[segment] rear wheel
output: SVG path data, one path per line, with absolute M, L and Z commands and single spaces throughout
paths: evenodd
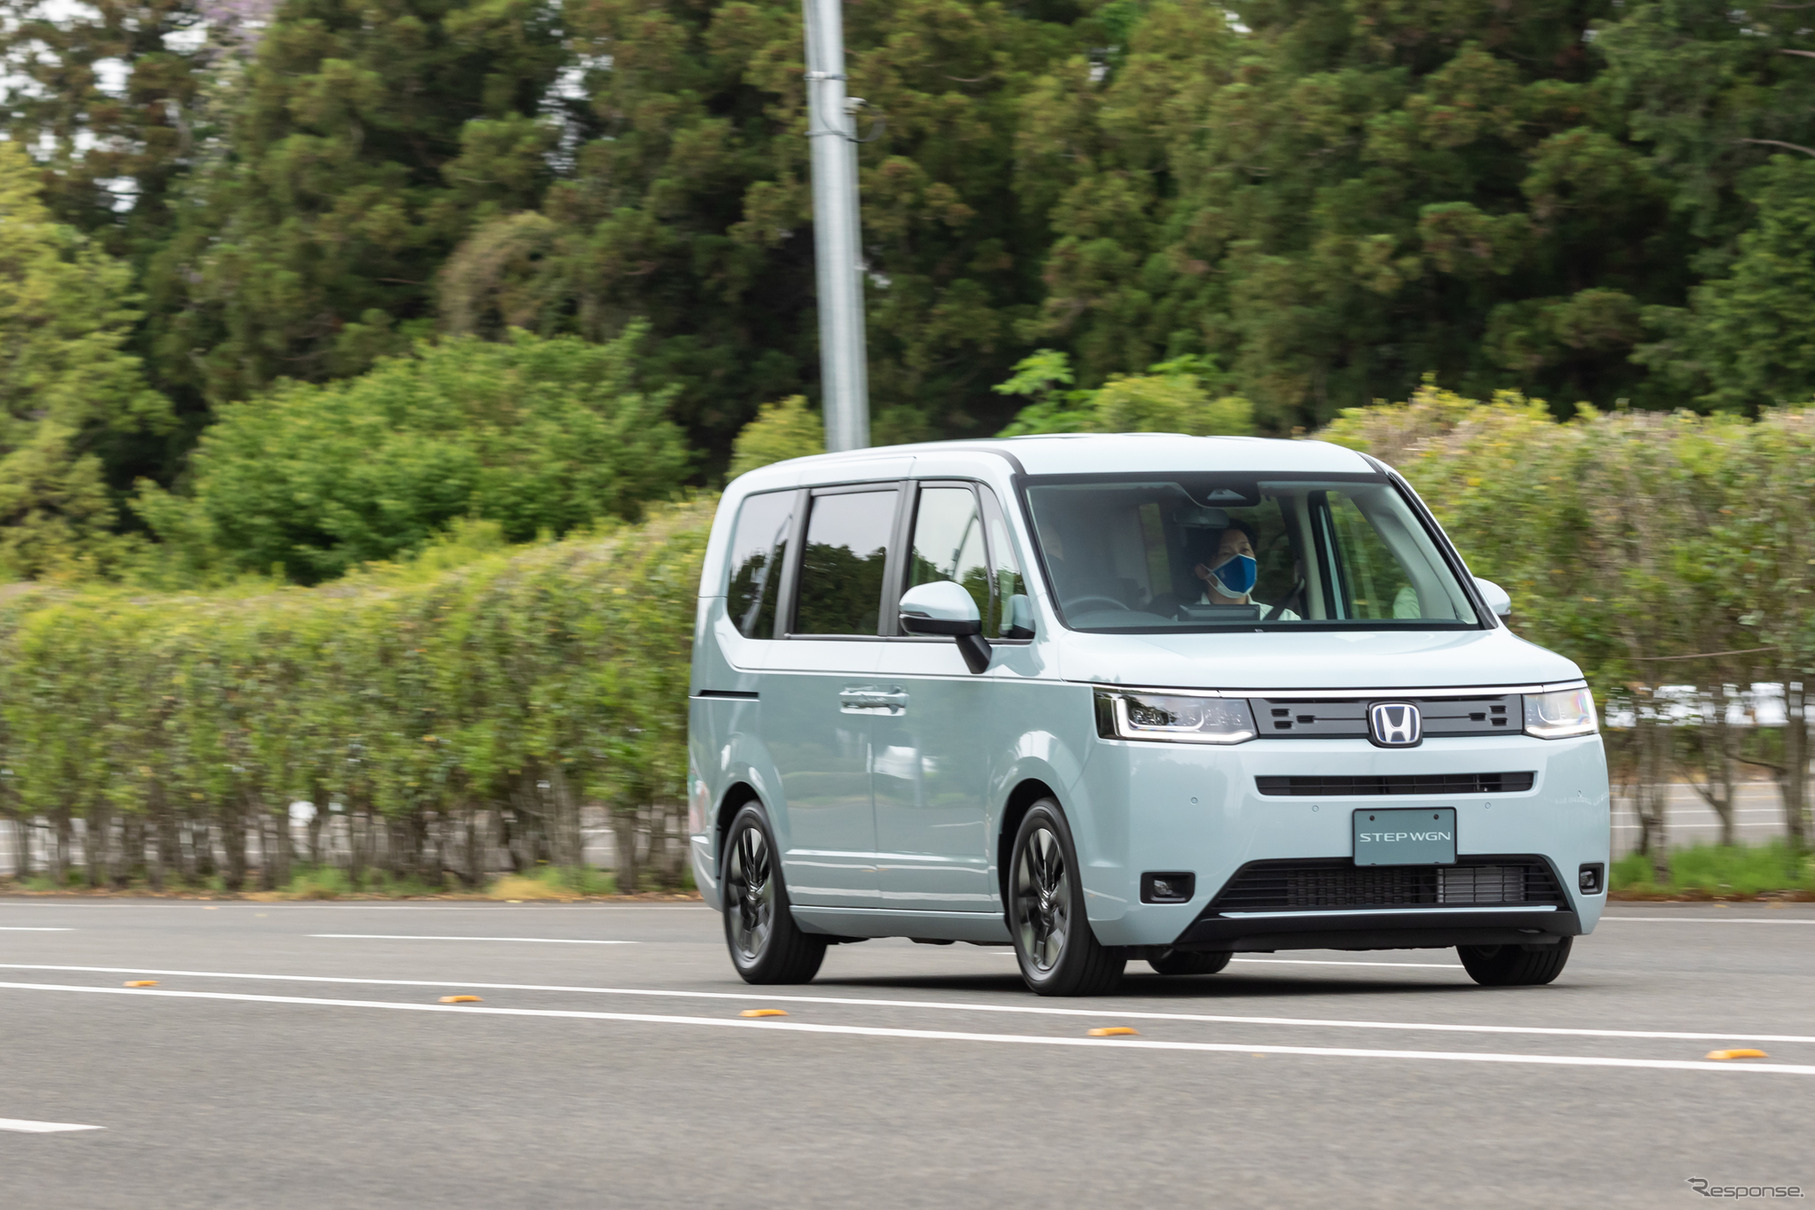
M 727 833 L 722 885 L 724 896 L 724 927 L 730 955 L 740 977 L 752 984 L 809 983 L 823 962 L 827 940 L 803 933 L 792 917 L 772 836 L 763 807 L 753 801 L 737 812 Z
M 1147 959 L 1148 965 L 1157 973 L 1163 975 L 1207 975 L 1219 972 L 1229 964 L 1232 955 L 1228 952 L 1205 952 L 1185 951 L 1168 948 L 1159 951 Z
M 1029 988 L 1040 995 L 1099 995 L 1113 990 L 1120 980 L 1127 959 L 1121 953 L 1099 944 L 1089 926 L 1072 835 L 1057 803 L 1046 798 L 1034 804 L 1020 823 L 1011 851 L 1009 891 L 1009 925 L 1021 971 Z
M 1551 944 L 1512 944 L 1485 946 L 1462 945 L 1457 947 L 1462 964 L 1474 981 L 1483 986 L 1536 986 L 1550 983 L 1562 972 L 1571 952 L 1572 938 L 1566 936 Z

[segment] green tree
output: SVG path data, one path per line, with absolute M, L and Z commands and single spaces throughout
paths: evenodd
M 1145 375 L 1114 375 L 1099 389 L 1058 390 L 1074 379 L 1066 354 L 1044 348 L 1016 365 L 1013 377 L 992 389 L 1002 394 L 1026 396 L 1034 399 L 999 436 L 1081 432 L 1167 432 L 1191 435 L 1252 435 L 1255 430 L 1253 405 L 1247 399 L 1231 393 L 1213 397 L 1212 390 L 1227 379 L 1206 358 L 1187 356 L 1153 366 Z
M 178 208 L 179 227 L 149 269 L 152 347 L 160 376 L 193 399 L 238 400 L 283 376 L 310 382 L 360 373 L 380 355 L 402 353 L 433 328 L 433 281 L 442 261 L 474 222 L 534 203 L 549 175 L 545 157 L 560 131 L 541 117 L 561 61 L 559 13 L 532 0 L 395 0 L 375 6 L 340 0 L 282 0 L 235 86 L 219 152 L 203 165 Z
M 1055 237 L 1045 267 L 1049 293 L 1024 334 L 1069 347 L 1085 386 L 1160 359 L 1201 352 L 1218 357 L 1273 431 L 1324 422 L 1342 406 L 1409 392 L 1426 372 L 1484 396 L 1504 384 L 1569 400 L 1643 395 L 1645 376 L 1629 362 L 1644 305 L 1681 301 L 1682 233 L 1665 183 L 1629 139 L 1599 80 L 1589 36 L 1614 5 L 1556 0 L 1507 7 L 1480 0 L 1376 6 L 1162 0 L 1144 7 L 1124 46 L 1100 58 L 1076 57 L 1029 90 L 1018 132 L 1019 189 L 1025 206 L 1049 207 Z
M 0 132 L 43 158 L 46 204 L 58 220 L 100 237 L 112 253 L 146 254 L 169 229 L 171 195 L 197 154 L 203 135 L 198 107 L 206 66 L 241 27 L 234 6 L 202 0 L 99 0 L 79 5 L 52 4 L 41 0 L 0 0 Z
M 459 337 L 420 346 L 410 357 L 386 358 L 361 378 L 320 385 L 287 382 L 252 400 L 225 406 L 193 455 L 191 493 L 179 497 L 144 483 L 135 506 L 151 528 L 196 567 L 216 562 L 255 573 L 277 568 L 294 580 L 311 582 L 339 575 L 355 564 L 412 552 L 458 519 L 476 516 L 496 523 L 511 542 L 562 533 L 604 518 L 636 518 L 643 502 L 673 493 L 688 472 L 689 456 L 675 427 L 664 418 L 668 395 L 639 389 L 636 350 L 642 329 L 633 329 L 609 345 L 591 345 L 570 337 L 547 340 L 519 333 L 506 345 Z
M 40 178 L 18 145 L 0 141 L 0 569 L 14 577 L 105 566 L 118 554 L 112 532 L 118 513 L 106 476 L 107 456 L 132 437 L 158 433 L 169 421 L 168 401 L 146 386 L 138 359 L 123 350 L 136 316 L 129 269 L 71 228 L 54 222 L 39 196 Z
M 680 385 L 676 416 L 720 468 L 734 438 L 762 402 L 810 390 L 818 375 L 801 9 L 786 0 L 594 0 L 567 8 L 578 86 L 589 102 L 569 163 L 534 214 L 502 215 L 474 232 L 441 277 L 441 313 L 452 330 L 484 334 L 507 324 L 607 338 L 635 315 L 651 321 L 653 360 Z M 1091 36 L 1093 24 L 1061 0 L 905 0 L 847 9 L 850 92 L 863 98 L 859 168 L 866 263 L 871 391 L 879 441 L 995 428 L 1007 417 L 988 389 L 1019 352 L 1015 323 L 1038 303 L 1045 214 L 1016 203 L 1010 160 L 1019 99 L 1033 77 Z
M 784 400 L 761 406 L 757 415 L 738 435 L 733 445 L 731 462 L 727 474 L 732 477 L 775 462 L 824 452 L 824 420 L 809 408 L 803 396 L 792 396 Z
M 1727 273 L 1694 288 L 1687 308 L 1652 308 L 1647 317 L 1665 338 L 1642 349 L 1639 357 L 1663 370 L 1705 406 L 1750 412 L 1774 404 L 1800 402 L 1815 396 L 1815 160 L 1777 156 L 1752 176 L 1747 194 L 1756 207 L 1756 221 L 1737 239 L 1737 253 Z

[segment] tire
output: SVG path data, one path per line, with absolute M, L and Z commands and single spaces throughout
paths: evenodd
M 1492 946 L 1457 946 L 1459 957 L 1465 969 L 1478 985 L 1496 987 L 1545 985 L 1557 978 L 1564 968 L 1571 952 L 1572 938 L 1565 936 L 1554 944 L 1534 945 L 1511 944 Z
M 1055 996 L 1101 995 L 1112 991 L 1120 981 L 1127 959 L 1121 952 L 1101 945 L 1090 930 L 1074 843 L 1062 811 L 1052 799 L 1037 801 L 1022 819 L 1011 847 L 1008 884 L 1008 922 L 1020 970 L 1029 988 L 1037 994 Z
M 1148 965 L 1159 975 L 1209 975 L 1222 971 L 1229 963 L 1232 955 L 1228 952 L 1209 952 L 1183 951 L 1169 948 L 1161 950 L 1147 959 Z
M 823 961 L 828 941 L 802 932 L 793 919 L 771 829 L 761 804 L 752 801 L 739 811 L 728 828 L 721 872 L 724 906 L 723 919 L 728 950 L 738 974 L 750 984 L 787 984 L 811 982 Z

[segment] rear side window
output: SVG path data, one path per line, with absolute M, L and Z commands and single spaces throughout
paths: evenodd
M 753 495 L 745 499 L 740 510 L 731 541 L 731 571 L 727 594 L 727 614 L 742 636 L 753 638 L 773 637 L 779 583 L 792 524 L 795 493 L 788 491 Z
M 799 574 L 794 635 L 877 636 L 880 632 L 881 607 L 889 541 L 895 518 L 898 490 L 893 488 L 823 494 L 812 499 Z

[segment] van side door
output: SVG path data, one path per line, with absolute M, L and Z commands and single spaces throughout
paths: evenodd
M 998 506 L 988 487 L 963 480 L 916 483 L 901 541 L 904 552 L 896 593 L 922 583 L 953 579 L 971 593 L 995 653 L 989 671 L 971 674 L 952 639 L 895 635 L 884 644 L 876 682 L 892 691 L 891 709 L 876 718 L 873 765 L 882 905 L 895 910 L 1001 912 L 1000 897 L 993 880 L 997 780 L 1013 753 L 1018 728 L 1033 712 L 1025 670 L 1027 647 L 1015 617 L 1023 589 Z
M 882 645 L 882 611 L 901 490 L 898 481 L 820 488 L 811 492 L 785 595 L 783 641 L 773 644 L 761 687 L 763 741 L 782 783 L 784 820 L 777 837 L 790 898 L 800 906 L 873 907 L 878 905 L 875 831 L 870 779 L 873 721 L 890 707 L 874 675 Z

